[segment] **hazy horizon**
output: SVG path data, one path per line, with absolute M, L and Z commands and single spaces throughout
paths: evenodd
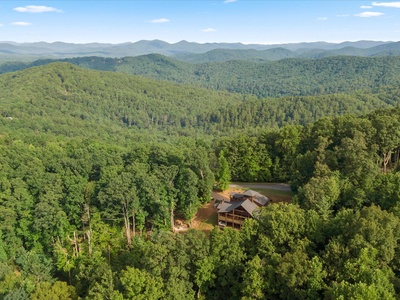
M 350 41 L 348 40 L 336 42 L 324 41 L 321 40 L 317 41 L 310 41 L 312 42 L 303 41 L 284 43 L 253 43 L 231 42 L 199 42 L 193 41 L 181 40 L 177 42 L 169 42 L 157 39 L 141 39 L 143 40 L 120 42 L 121 43 L 101 42 L 92 42 L 82 43 L 66 42 L 61 40 L 52 42 L 43 41 L 29 42 L 4 41 L 0 40 L 0 43 L 23 44 L 29 44 L 42 43 L 53 44 L 60 43 L 81 45 L 88 44 L 105 44 L 116 45 L 129 44 L 133 44 L 146 41 L 151 42 L 158 41 L 167 43 L 171 45 L 178 44 L 182 42 L 194 43 L 202 45 L 205 44 L 228 44 L 259 45 L 271 46 L 274 45 L 297 44 L 311 44 L 315 43 L 338 44 L 349 43 L 366 42 L 389 43 L 393 43 L 400 42 L 400 40 L 394 41 L 396 40 L 354 40 Z

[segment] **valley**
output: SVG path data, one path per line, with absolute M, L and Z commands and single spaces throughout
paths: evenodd
M 59 43 L 16 44 L 0 47 L 0 161 L 0 299 L 320 299 L 398 299 L 400 287 L 400 209 L 400 62 L 396 43 L 376 42 L 289 44 L 277 48 L 238 44 L 195 44 L 187 42 L 172 44 L 160 41 L 142 42 L 122 45 L 100 44 L 74 45 Z M 255 203 L 240 202 L 238 213 L 250 212 L 245 218 L 239 214 L 241 229 L 219 228 L 216 209 L 211 197 L 251 189 L 270 198 L 270 204 L 254 209 Z M 32 56 L 21 60 L 18 55 Z

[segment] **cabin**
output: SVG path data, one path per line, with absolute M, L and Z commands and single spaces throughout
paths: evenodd
M 230 195 L 230 201 L 223 201 L 217 206 L 218 216 L 218 224 L 220 228 L 229 227 L 240 229 L 246 219 L 251 218 L 257 218 L 257 208 L 267 205 L 269 202 L 269 198 L 257 192 L 249 190 L 242 194 L 238 193 L 234 193 Z
M 248 199 L 255 203 L 258 207 L 265 206 L 270 202 L 269 198 L 253 190 L 248 190 L 243 193 L 231 193 L 230 197 L 230 201 L 232 202 L 241 201 Z
M 241 229 L 242 225 L 246 219 L 255 217 L 255 210 L 259 207 L 248 199 L 245 200 L 236 202 L 225 202 L 221 203 L 218 207 L 218 224 L 221 228 L 226 227 L 230 227 L 234 228 Z

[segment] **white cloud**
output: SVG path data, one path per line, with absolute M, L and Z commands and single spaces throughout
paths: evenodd
M 355 14 L 354 16 L 367 18 L 368 17 L 378 17 L 384 15 L 384 13 L 380 12 L 361 12 L 363 13 Z
M 224 2 L 225 4 L 237 2 L 239 0 L 225 0 Z
M 204 32 L 214 32 L 217 30 L 213 28 L 207 28 L 202 30 Z
M 60 12 L 62 11 L 58 9 L 53 7 L 44 6 L 28 5 L 29 6 L 22 7 L 18 7 L 14 8 L 14 10 L 20 12 L 35 13 L 54 12 Z
M 159 19 L 155 19 L 148 22 L 152 23 L 165 23 L 170 22 L 170 20 L 166 18 L 161 18 Z
M 364 9 L 371 9 L 372 7 L 373 6 L 364 5 L 359 8 Z
M 400 2 L 373 2 L 372 5 L 374 6 L 385 7 L 396 8 L 400 8 Z
M 0 27 L 4 26 L 4 25 L 0 23 Z
M 325 21 L 329 19 L 326 17 L 320 17 L 316 19 L 320 21 Z
M 10 25 L 17 26 L 29 26 L 32 24 L 28 22 L 24 22 L 18 21 L 19 22 L 14 22 L 10 23 Z

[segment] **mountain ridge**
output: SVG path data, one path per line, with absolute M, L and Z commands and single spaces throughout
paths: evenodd
M 360 57 L 346 56 L 324 57 L 318 59 L 288 58 L 275 61 L 263 61 L 259 62 L 251 61 L 233 60 L 225 62 L 212 62 L 193 64 L 159 54 L 150 54 L 141 56 L 117 58 L 91 57 L 83 57 L 54 60 L 48 59 L 35 61 L 31 63 L 20 62 L 0 64 L 0 73 L 5 73 L 46 64 L 57 61 L 68 62 L 87 69 L 117 72 L 136 75 L 158 80 L 169 81 L 190 86 L 201 87 L 216 90 L 225 90 L 236 93 L 255 95 L 260 98 L 266 97 L 301 96 L 347 92 L 362 88 L 375 88 L 385 85 L 391 85 L 395 86 L 400 84 L 400 56 L 376 57 Z M 221 54 L 226 54 L 223 50 Z
M 223 91 L 216 91 L 163 81 L 154 80 L 133 75 L 84 69 L 69 63 L 57 62 L 16 72 L 0 75 L 0 108 L 0 127 L 3 133 L 12 132 L 45 132 L 55 135 L 75 137 L 80 136 L 105 137 L 109 139 L 120 134 L 127 136 L 143 130 L 161 130 L 172 133 L 183 134 L 198 132 L 213 134 L 240 130 L 278 127 L 288 124 L 307 124 L 325 116 L 335 116 L 345 114 L 365 114 L 374 109 L 400 105 L 399 86 L 383 86 L 379 89 L 362 89 L 348 93 L 329 94 L 313 96 L 289 96 L 278 98 L 258 99 L 254 96 Z
M 29 55 L 39 57 L 52 57 L 61 58 L 79 56 L 91 56 L 95 53 L 100 53 L 106 57 L 114 57 L 135 56 L 156 53 L 168 56 L 178 55 L 184 53 L 193 53 L 200 54 L 217 49 L 236 50 L 268 50 L 276 48 L 283 48 L 294 52 L 315 49 L 319 49 L 322 51 L 333 51 L 347 47 L 354 47 L 360 49 L 369 49 L 374 47 L 395 44 L 397 42 L 377 41 L 358 41 L 352 42 L 348 41 L 340 43 L 316 42 L 276 44 L 254 44 L 232 43 L 202 43 L 190 42 L 183 40 L 176 43 L 170 43 L 160 40 L 141 40 L 133 43 L 129 42 L 116 44 L 106 43 L 91 43 L 83 44 L 59 42 L 47 43 L 49 42 L 20 43 L 5 41 L 0 41 L 0 52 L 6 50 L 12 52 L 6 52 L 12 57 L 25 56 Z M 396 45 L 396 49 L 400 46 Z

